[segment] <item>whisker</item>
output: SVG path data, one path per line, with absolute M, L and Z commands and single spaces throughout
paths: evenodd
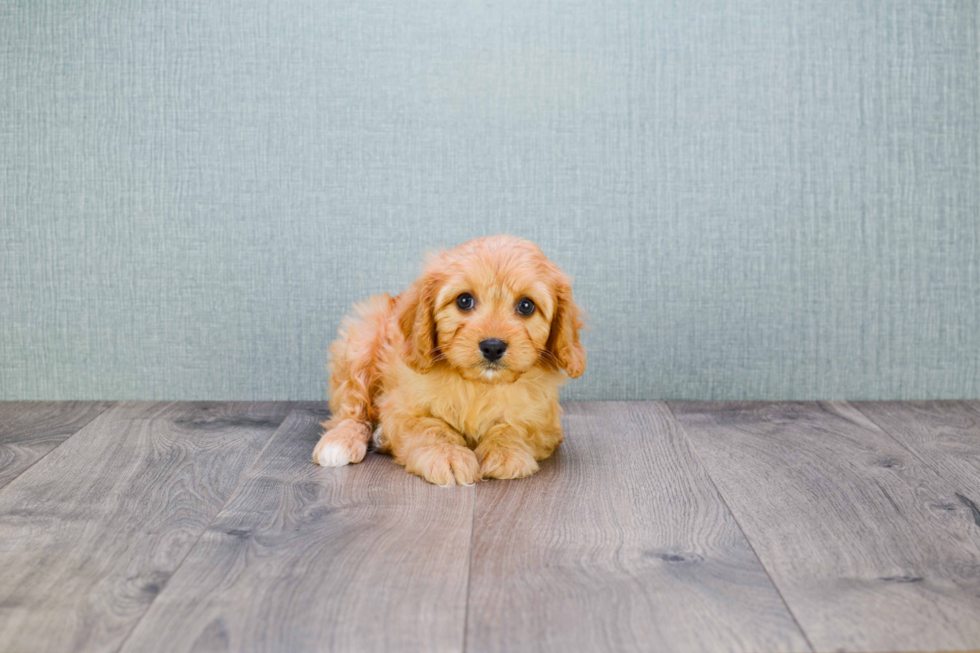
M 557 363 L 558 361 L 557 357 L 550 351 L 546 349 L 537 348 L 537 352 L 541 357 L 551 361 Z

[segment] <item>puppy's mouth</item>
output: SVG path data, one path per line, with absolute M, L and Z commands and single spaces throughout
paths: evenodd
M 504 372 L 507 368 L 499 363 L 497 362 L 483 362 L 476 366 L 480 371 L 480 377 L 485 380 L 490 381 L 497 380 L 502 372 Z

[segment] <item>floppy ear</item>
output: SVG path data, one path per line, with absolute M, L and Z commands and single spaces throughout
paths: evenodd
M 583 328 L 582 311 L 573 301 L 571 286 L 566 280 L 559 284 L 556 296 L 556 307 L 552 320 L 551 329 L 547 345 L 548 350 L 571 378 L 578 378 L 584 372 L 586 365 L 586 353 L 579 340 L 579 331 Z
M 406 292 L 404 297 L 399 298 L 397 310 L 398 323 L 405 340 L 404 359 L 412 369 L 420 373 L 427 373 L 434 363 L 435 352 L 437 345 L 434 318 L 434 303 L 439 281 L 434 273 L 425 273 Z

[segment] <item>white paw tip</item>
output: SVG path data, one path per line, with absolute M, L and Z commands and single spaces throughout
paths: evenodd
M 351 462 L 349 450 L 339 444 L 333 443 L 328 443 L 319 449 L 317 457 L 317 463 L 322 466 L 335 467 L 347 465 Z

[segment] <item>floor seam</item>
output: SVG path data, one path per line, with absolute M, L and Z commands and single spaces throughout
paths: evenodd
M 972 511 L 974 515 L 973 521 L 980 527 L 980 522 L 976 515 L 976 506 L 971 499 L 957 490 L 957 483 L 950 482 L 939 467 L 925 459 L 916 451 L 898 439 L 887 429 L 870 415 L 854 403 L 844 400 L 843 403 L 851 407 L 867 419 L 886 436 L 938 477 L 943 484 L 950 489 L 957 498 L 966 506 L 968 511 Z M 956 402 L 962 405 L 967 402 Z
M 466 597 L 464 604 L 464 617 L 461 648 L 462 653 L 466 653 L 467 645 L 467 638 L 469 618 L 470 592 L 472 584 L 472 571 L 474 552 L 475 517 L 476 513 L 476 502 L 479 482 L 473 488 L 472 496 L 473 495 L 471 515 L 471 528 L 469 544 Z
M 936 468 L 915 451 L 904 444 L 894 436 L 871 416 L 854 403 L 845 400 L 840 402 L 851 407 L 868 420 L 886 436 L 923 465 L 934 473 L 939 475 L 941 479 L 944 478 L 941 470 Z
M 737 517 L 718 486 L 711 475 L 709 470 L 701 458 L 695 444 L 688 434 L 668 402 L 661 402 L 667 409 L 675 425 L 686 440 L 692 451 L 698 464 L 702 469 L 723 504 L 735 523 L 754 556 L 757 560 L 799 631 L 805 642 L 812 653 L 816 653 L 816 649 L 783 593 L 775 581 Z
M 283 419 L 257 454 L 250 465 L 244 470 L 235 487 L 228 495 L 222 504 L 202 530 L 194 542 L 169 575 L 166 582 L 161 590 L 146 607 L 142 615 L 138 618 L 115 650 L 116 653 L 122 651 L 126 643 L 149 612 L 153 605 L 166 590 L 166 586 L 174 577 L 187 559 L 196 548 L 205 534 L 223 511 L 241 486 L 248 474 L 255 466 L 265 451 L 275 439 L 280 430 L 292 414 L 301 409 L 294 408 L 299 402 L 282 402 L 292 405 Z
M 26 467 L 2 487 L 0 487 L 0 494 L 9 487 L 32 468 L 66 443 L 72 438 L 98 418 L 117 406 L 119 402 L 112 401 L 104 408 L 96 413 L 93 417 L 77 428 L 67 437 L 50 450 Z M 50 402 L 54 404 L 60 402 Z

